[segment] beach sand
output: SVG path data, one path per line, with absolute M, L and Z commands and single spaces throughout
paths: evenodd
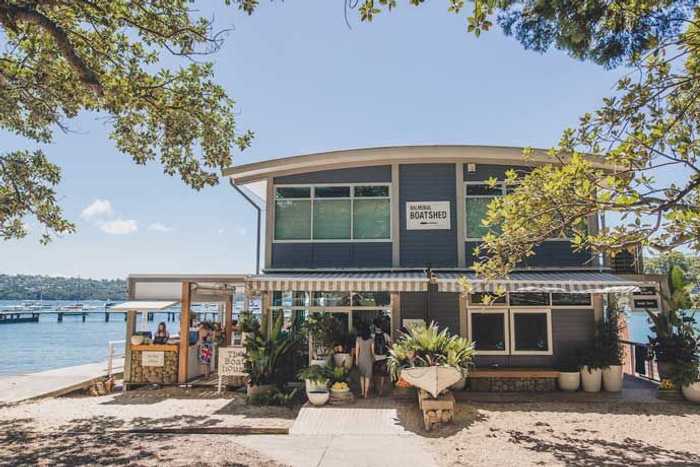
M 440 465 L 511 466 L 558 465 L 578 466 L 630 465 L 700 465 L 700 407 L 687 404 L 593 403 L 547 403 L 519 403 L 459 404 L 455 424 L 437 433 L 423 433 L 424 439 Z M 420 419 L 414 421 L 419 430 Z

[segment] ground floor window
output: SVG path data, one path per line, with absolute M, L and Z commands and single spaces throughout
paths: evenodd
M 542 309 L 488 308 L 486 309 L 470 309 L 468 326 L 470 339 L 474 342 L 476 354 L 484 355 L 551 355 L 553 351 L 551 309 Z

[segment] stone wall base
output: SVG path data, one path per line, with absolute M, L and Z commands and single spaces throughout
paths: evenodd
M 474 392 L 553 392 L 557 390 L 557 385 L 556 378 L 544 378 L 527 377 L 523 378 L 468 378 L 468 390 Z

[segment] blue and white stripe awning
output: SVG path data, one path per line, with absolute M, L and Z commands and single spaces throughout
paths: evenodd
M 402 272 L 346 272 L 270 273 L 261 275 L 249 276 L 246 282 L 248 290 L 252 292 L 271 291 L 348 291 L 385 292 L 415 292 L 426 291 L 428 283 L 425 272 L 417 271 Z
M 471 287 L 471 292 L 494 292 L 501 290 L 508 292 L 541 292 L 564 293 L 626 293 L 638 291 L 640 286 L 653 286 L 657 284 L 628 280 L 607 272 L 562 272 L 513 272 L 508 277 L 493 281 L 488 281 L 477 277 L 474 272 L 453 272 L 435 273 L 439 291 L 448 292 L 464 292 L 460 278 L 464 278 Z

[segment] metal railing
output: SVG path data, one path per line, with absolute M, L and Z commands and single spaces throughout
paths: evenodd
M 107 377 L 111 376 L 116 373 L 120 372 L 124 370 L 124 364 L 123 364 L 126 353 L 126 341 L 123 340 L 108 341 L 108 354 Z M 117 348 L 121 345 L 121 351 Z M 115 365 L 115 360 L 119 364 Z
M 623 365 L 624 373 L 640 378 L 649 380 L 659 382 L 660 380 L 657 362 L 649 357 L 649 344 L 623 340 L 619 340 L 623 346 Z

